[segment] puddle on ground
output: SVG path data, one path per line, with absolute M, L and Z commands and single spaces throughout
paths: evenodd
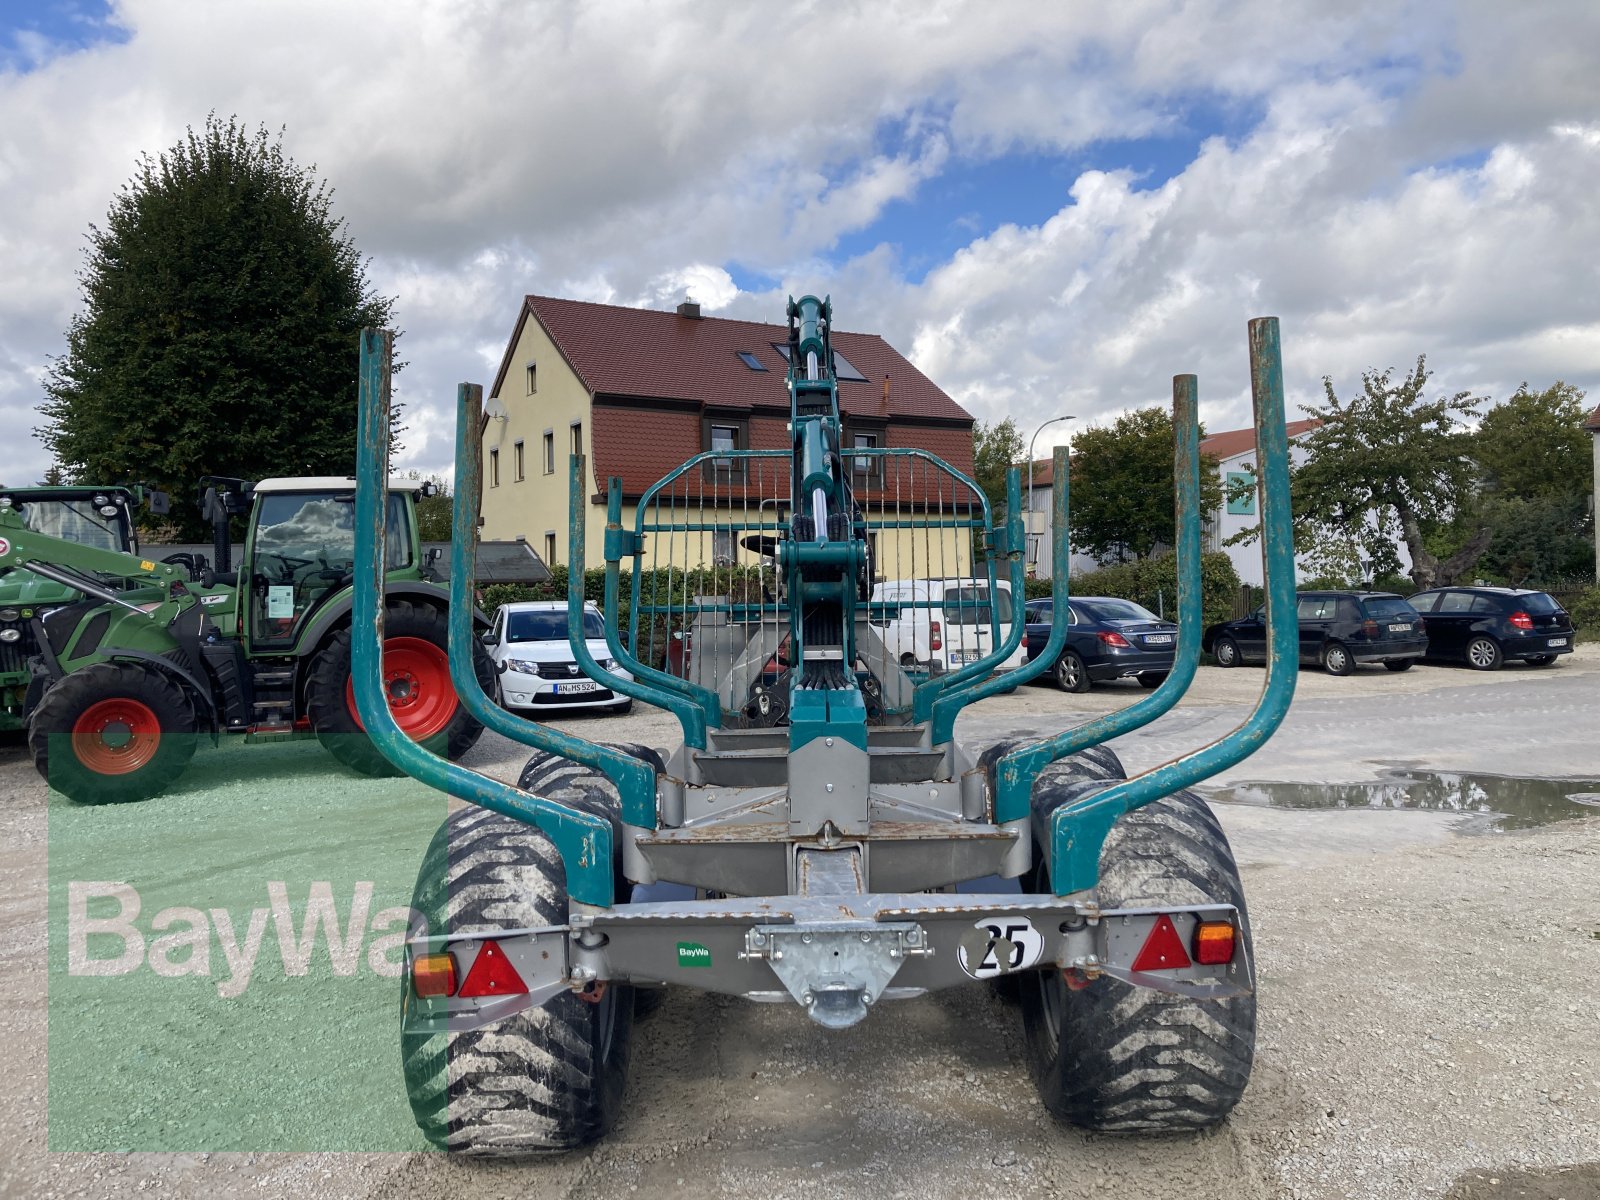
M 1297 809 L 1407 809 L 1481 816 L 1487 819 L 1480 829 L 1501 830 L 1526 829 L 1568 819 L 1600 816 L 1600 780 L 1544 780 L 1473 774 L 1397 770 L 1374 782 L 1330 784 L 1251 782 L 1207 791 L 1207 798 L 1223 802 Z

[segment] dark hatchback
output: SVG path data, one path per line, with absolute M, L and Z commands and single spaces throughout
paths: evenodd
M 1428 648 L 1429 632 L 1422 616 L 1403 598 L 1392 593 L 1319 591 L 1297 593 L 1300 663 L 1320 666 L 1333 675 L 1350 675 L 1356 664 L 1382 662 L 1391 671 L 1405 671 L 1423 657 Z M 1203 634 L 1202 649 L 1211 653 L 1219 666 L 1229 667 L 1266 660 L 1266 627 L 1263 608 L 1248 616 L 1211 626 Z
M 1522 660 L 1532 666 L 1549 666 L 1562 654 L 1572 653 L 1576 638 L 1570 615 L 1546 592 L 1496 587 L 1451 587 L 1428 590 L 1409 599 L 1427 621 L 1429 637 L 1427 658 L 1463 661 L 1477 670 L 1496 670 L 1508 659 Z
M 1145 688 L 1156 688 L 1172 670 L 1178 627 L 1130 601 L 1107 597 L 1074 597 L 1069 601 L 1067 643 L 1050 670 L 1057 685 L 1070 692 L 1086 692 L 1092 683 L 1134 677 Z M 1046 647 L 1055 614 L 1052 599 L 1037 599 L 1026 604 L 1026 651 L 1030 662 Z

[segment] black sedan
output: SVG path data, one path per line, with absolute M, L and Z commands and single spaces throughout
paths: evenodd
M 1067 692 L 1086 692 L 1092 683 L 1134 677 L 1145 688 L 1155 688 L 1168 676 L 1174 661 L 1177 626 L 1133 602 L 1117 598 L 1095 597 L 1073 597 L 1068 604 L 1066 645 L 1050 670 L 1056 683 Z M 1029 662 L 1045 649 L 1055 615 L 1052 599 L 1031 600 L 1026 606 L 1026 648 Z
M 1427 658 L 1463 661 L 1477 670 L 1497 670 L 1507 659 L 1519 659 L 1534 667 L 1552 665 L 1558 656 L 1572 652 L 1576 638 L 1570 615 L 1549 594 L 1540 591 L 1495 587 L 1447 587 L 1421 592 L 1410 597 L 1411 605 L 1426 618 L 1429 638 Z
M 1427 652 L 1429 626 L 1405 598 L 1389 593 L 1358 591 L 1297 592 L 1299 660 L 1302 665 L 1318 665 L 1332 675 L 1350 675 L 1358 664 L 1380 662 L 1392 672 L 1408 671 Z M 1221 668 L 1267 659 L 1267 631 L 1264 607 L 1250 615 L 1206 628 L 1202 638 L 1202 649 L 1212 654 Z

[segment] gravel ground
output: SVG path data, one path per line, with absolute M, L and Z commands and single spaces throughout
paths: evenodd
M 695 1196 L 1034 1196 L 1415 1198 L 1569 1200 L 1600 1196 L 1600 821 L 1575 819 L 1520 833 L 1487 833 L 1484 819 L 1417 811 L 1296 811 L 1218 804 L 1245 871 L 1257 951 L 1261 1002 L 1257 1066 L 1243 1102 L 1218 1133 L 1159 1139 L 1085 1135 L 1047 1120 L 1021 1062 L 1018 1014 L 978 985 L 884 1008 L 855 1029 L 829 1034 L 793 1010 L 677 992 L 638 1030 L 628 1116 L 614 1136 L 594 1151 L 518 1166 L 466 1165 L 435 1154 L 50 1154 L 45 1151 L 45 790 L 16 744 L 0 748 L 0 1070 L 10 1085 L 0 1097 L 0 1196 L 456 1196 L 684 1194 Z M 1286 727 L 1255 757 L 1213 781 L 1361 782 L 1400 766 L 1530 777 L 1600 776 L 1600 647 L 1584 646 L 1554 669 L 1362 671 L 1344 680 L 1304 671 Z M 1132 769 L 1152 766 L 1237 724 L 1261 685 L 1261 671 L 1206 669 L 1177 711 L 1115 744 Z M 1030 685 L 964 715 L 959 736 L 980 741 L 1026 731 L 1048 733 L 1140 698 L 1134 685 L 1109 685 L 1078 696 Z M 572 717 L 561 724 L 587 738 L 670 743 L 671 720 L 646 709 L 626 718 Z M 508 742 L 485 736 L 472 764 L 511 777 L 524 755 Z M 334 770 L 306 791 L 342 786 Z M 399 1088 L 398 1071 L 371 1087 Z

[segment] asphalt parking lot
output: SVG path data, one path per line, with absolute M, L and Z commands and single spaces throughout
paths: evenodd
M 45 1036 L 70 1036 L 72 1026 L 46 1005 L 46 861 L 90 814 L 58 810 L 18 745 L 0 746 L 0 981 L 0 1069 L 11 1084 L 0 1097 L 0 1196 L 577 1196 L 582 1195 L 1028 1197 L 1091 1193 L 1136 1197 L 1580 1197 L 1600 1195 L 1600 1055 L 1594 1029 L 1600 989 L 1600 821 L 1586 815 L 1600 798 L 1600 647 L 1584 646 L 1553 669 L 1364 671 L 1343 680 L 1304 670 L 1286 725 L 1255 757 L 1207 783 L 1244 869 L 1257 949 L 1261 1011 L 1257 1061 L 1249 1092 L 1227 1125 L 1210 1135 L 1152 1139 L 1088 1135 L 1055 1126 L 1038 1106 L 1020 1056 L 1018 1014 L 980 985 L 880 1008 L 858 1028 L 829 1034 L 790 1009 L 676 993 L 638 1030 L 627 1118 L 610 1140 L 589 1152 L 524 1165 L 472 1166 L 426 1152 L 220 1151 L 226 1137 L 163 1153 L 48 1152 L 48 1119 L 84 1101 L 67 1084 L 135 1110 L 144 1102 L 115 1060 L 98 1075 L 48 1076 Z M 413 834 L 336 819 L 360 783 L 298 747 L 282 753 L 271 801 L 230 778 L 225 756 L 138 812 L 109 814 L 136 838 L 177 818 L 150 855 L 178 846 L 196 878 L 221 859 L 245 861 L 261 847 L 240 846 L 234 814 L 307 814 L 304 839 L 405 857 Z M 249 1092 L 195 1101 L 194 1113 L 298 1104 L 312 1112 L 343 1051 L 320 1012 L 247 1061 L 207 1026 L 167 1032 L 228 1068 L 206 1085 Z M 1205 669 L 1178 710 L 1115 744 L 1131 771 L 1157 764 L 1238 724 L 1260 684 L 1261 671 Z M 1076 696 L 1030 685 L 964 715 L 957 736 L 981 741 L 1063 728 L 1143 696 L 1135 685 L 1114 685 Z M 664 715 L 644 709 L 627 718 L 575 716 L 559 724 L 587 738 L 668 744 L 673 729 Z M 1578 799 L 1541 800 L 1538 820 L 1506 821 L 1494 806 L 1522 795 L 1508 780 L 1567 780 Z M 488 735 L 468 761 L 512 779 L 525 753 Z M 398 1066 L 360 1081 L 376 1097 L 400 1089 Z M 121 1006 L 138 1028 L 176 1022 Z M 52 1040 L 51 1060 L 70 1061 L 71 1044 Z M 391 1037 L 381 1015 L 362 1036 Z

